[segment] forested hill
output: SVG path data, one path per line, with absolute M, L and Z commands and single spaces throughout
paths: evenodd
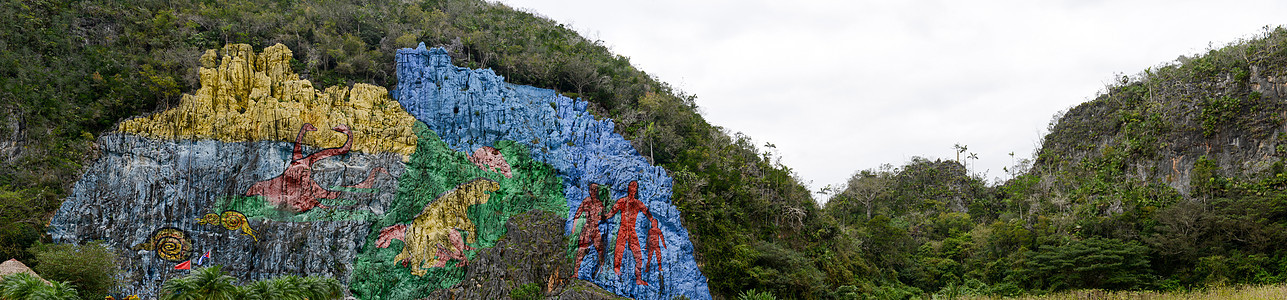
M 1017 163 L 1006 183 L 991 187 L 958 161 L 916 159 L 899 168 L 891 166 L 859 172 L 821 209 L 788 167 L 779 164 L 751 138 L 706 122 L 698 112 L 698 97 L 681 93 L 632 66 L 628 58 L 537 14 L 481 1 L 270 1 L 266 0 L 70 1 L 27 1 L 0 2 L 0 207 L 0 259 L 18 258 L 41 270 L 30 245 L 52 242 L 47 226 L 89 164 L 105 155 L 98 141 L 127 119 L 177 108 L 183 95 L 199 91 L 203 52 L 246 43 L 258 54 L 279 43 L 289 50 L 289 69 L 318 87 L 367 85 L 398 87 L 395 54 L 420 43 L 444 48 L 454 66 L 491 70 L 509 83 L 548 89 L 590 102 L 585 110 L 598 119 L 612 119 L 616 131 L 653 165 L 662 166 L 673 180 L 672 198 L 695 247 L 696 261 L 714 296 L 735 297 L 754 290 L 788 298 L 903 298 L 933 294 L 1013 294 L 1078 288 L 1171 290 L 1209 285 L 1278 283 L 1287 280 L 1287 175 L 1282 162 L 1287 146 L 1283 101 L 1287 96 L 1287 30 L 1273 29 L 1259 37 L 1122 78 L 1102 95 L 1059 116 L 1032 164 Z
M 1283 161 L 1287 154 L 1287 30 L 1275 28 L 1255 37 L 1119 78 L 1101 95 L 1056 116 L 1034 160 L 1022 160 L 1006 170 L 1013 178 L 998 186 L 986 186 L 956 161 L 915 160 L 904 166 L 865 170 L 854 175 L 843 190 L 827 203 L 826 212 L 838 218 L 863 243 L 864 257 L 890 278 L 889 286 L 908 293 L 974 294 L 1011 294 L 1069 289 L 1170 290 L 1233 284 L 1272 284 L 1287 281 L 1287 175 Z
M 746 289 L 770 290 L 780 295 L 834 295 L 835 288 L 860 282 L 865 266 L 836 224 L 824 215 L 788 168 L 777 164 L 748 137 L 707 123 L 697 112 L 696 96 L 681 93 L 632 66 L 628 58 L 609 52 L 600 41 L 588 40 L 567 27 L 534 14 L 483 1 L 277 1 L 262 0 L 150 1 L 36 1 L 0 2 L 0 99 L 0 235 L 0 257 L 31 261 L 30 244 L 51 241 L 46 226 L 88 164 L 103 155 L 95 141 L 132 116 L 146 115 L 177 107 L 183 95 L 197 91 L 202 53 L 233 44 L 249 44 L 255 53 L 279 43 L 291 49 L 290 69 L 319 87 L 364 83 L 384 87 L 396 87 L 395 52 L 421 43 L 445 48 L 455 64 L 470 68 L 489 68 L 510 83 L 546 88 L 591 102 L 587 110 L 597 117 L 614 119 L 617 131 L 653 163 L 664 167 L 674 179 L 673 200 L 691 233 L 700 267 L 714 294 L 732 296 Z

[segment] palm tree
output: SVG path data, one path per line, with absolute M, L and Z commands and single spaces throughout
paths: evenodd
M 79 296 L 78 293 L 72 285 L 66 282 L 56 281 L 52 281 L 49 286 L 44 286 L 36 291 L 29 299 L 54 300 L 78 300 Z
M 233 284 L 234 278 L 223 273 L 220 266 L 215 266 L 197 269 L 191 274 L 185 277 L 168 280 L 162 285 L 160 299 L 165 300 L 232 300 L 239 299 L 240 289 Z
M 300 299 L 302 298 L 291 295 L 286 295 L 291 291 L 285 290 L 280 286 L 273 285 L 273 281 L 256 281 L 242 287 L 242 299 L 251 300 L 267 300 L 290 299 Z
M 344 286 L 335 278 L 311 276 L 303 277 L 290 275 L 261 280 L 239 287 L 233 284 L 234 278 L 223 273 L 219 265 L 195 270 L 191 275 L 166 281 L 162 287 L 160 299 L 165 300 L 229 300 L 233 299 L 264 300 L 330 300 L 341 299 L 344 295 Z
M 285 276 L 281 276 L 267 280 L 261 280 L 268 283 L 274 291 L 281 295 L 282 299 L 300 300 L 304 298 L 298 285 L 299 277 L 292 275 Z
M 337 280 L 333 278 L 312 276 L 303 277 L 288 275 L 265 280 L 260 280 L 242 287 L 242 299 L 270 299 L 275 300 L 279 299 L 294 300 L 312 299 L 322 300 L 340 299 L 343 295 L 343 285 Z
M 286 298 L 282 291 L 273 287 L 270 281 L 264 280 L 260 280 L 241 287 L 241 292 L 243 299 L 252 300 L 269 300 L 284 299 Z
M 0 298 L 5 299 L 38 299 L 65 300 L 80 299 L 77 292 L 69 283 L 55 281 L 47 284 L 42 280 L 36 277 L 26 273 L 18 273 L 2 277 L 4 278 L 0 279 Z
M 298 282 L 298 287 L 305 299 L 322 300 L 340 299 L 344 295 L 343 286 L 339 281 L 333 278 L 327 277 L 308 276 L 301 278 Z
M 0 298 L 11 299 L 25 299 L 46 284 L 44 282 L 29 274 L 25 273 L 18 273 L 2 277 L 4 281 L 0 281 Z
M 956 159 L 958 163 L 962 163 L 960 156 L 961 154 L 966 152 L 968 150 L 968 146 L 958 143 L 953 146 L 956 151 Z

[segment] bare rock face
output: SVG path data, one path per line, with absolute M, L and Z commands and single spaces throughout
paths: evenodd
M 121 254 L 123 292 L 154 298 L 163 280 L 188 274 L 186 270 L 174 270 L 174 265 L 210 251 L 213 257 L 206 264 L 219 264 L 242 280 L 269 278 L 286 274 L 326 276 L 345 279 L 370 229 L 370 221 L 359 218 L 323 220 L 308 222 L 281 222 L 259 216 L 237 220 L 222 217 L 219 224 L 202 224 L 201 218 L 207 214 L 225 214 L 229 197 L 237 197 L 254 183 L 281 174 L 292 150 L 292 144 L 277 142 L 240 142 L 155 140 L 126 134 L 111 134 L 98 139 L 104 155 L 88 168 L 52 221 L 50 233 L 59 243 L 79 243 L 99 239 Z M 332 186 L 350 185 L 376 167 L 388 170 L 390 176 L 378 176 L 372 193 L 363 195 L 360 211 L 378 212 L 388 205 L 396 191 L 395 175 L 402 173 L 399 155 L 354 154 L 329 161 L 312 173 L 313 180 Z M 245 222 L 244 230 L 236 221 Z
M 414 120 L 389 98 L 385 88 L 367 85 L 319 90 L 289 71 L 290 50 L 278 44 L 257 55 L 248 45 L 228 45 L 219 53 L 211 49 L 201 59 L 201 88 L 185 97 L 177 108 L 123 122 L 117 132 L 98 138 L 101 154 L 76 183 L 71 194 L 51 222 L 50 234 L 60 243 L 80 243 L 99 239 L 121 254 L 123 292 L 154 299 L 162 281 L 187 274 L 186 270 L 174 270 L 175 265 L 210 251 L 209 264 L 218 264 L 243 281 L 293 274 L 330 276 L 346 281 L 369 233 L 373 216 L 382 215 L 393 200 L 406 157 L 415 150 Z M 306 211 L 271 203 L 297 201 L 312 206 Z M 277 193 L 254 193 L 256 185 Z
M 26 143 L 26 138 L 24 125 L 26 123 L 21 121 L 20 115 L 11 110 L 0 113 L 0 131 L 0 160 L 11 163 L 15 161 L 19 158 Z
M 414 118 L 404 112 L 397 102 L 390 99 L 386 88 L 359 83 L 351 87 L 334 87 L 318 90 L 307 80 L 302 80 L 290 70 L 291 50 L 280 44 L 266 48 L 262 54 L 255 54 L 248 44 L 234 44 L 224 47 L 222 57 L 213 50 L 208 51 L 201 57 L 200 81 L 201 87 L 192 94 L 186 94 L 178 107 L 157 114 L 128 120 L 119 125 L 119 131 L 154 138 L 181 139 L 212 139 L 227 142 L 267 140 L 289 142 L 297 140 L 299 130 L 305 123 L 327 128 L 341 124 L 363 134 L 355 135 L 352 150 L 369 153 L 392 152 L 409 155 L 415 151 Z M 303 137 L 306 145 L 343 145 L 347 138 L 344 134 L 323 131 Z
M 539 286 L 542 294 L 548 297 L 556 296 L 560 299 L 614 299 L 619 297 L 589 282 L 576 279 L 572 261 L 566 255 L 567 239 L 563 236 L 562 227 L 565 220 L 556 214 L 542 211 L 531 211 L 511 218 L 506 225 L 507 233 L 494 247 L 481 250 L 472 262 L 463 281 L 453 287 L 433 292 L 428 299 L 502 299 L 510 297 L 513 289 L 530 284 Z
M 565 97 L 552 90 L 511 84 L 490 70 L 475 70 L 454 66 L 444 48 L 426 49 L 422 43 L 418 49 L 400 49 L 397 55 L 398 87 L 391 94 L 405 109 L 438 135 L 447 146 L 456 151 L 467 153 L 503 142 L 512 142 L 525 147 L 535 161 L 551 165 L 560 179 L 567 204 L 564 232 L 573 242 L 576 277 L 596 284 L 616 294 L 639 299 L 669 299 L 682 296 L 692 299 L 710 299 L 706 278 L 696 265 L 688 232 L 682 225 L 679 211 L 671 202 L 672 179 L 662 167 L 653 165 L 636 151 L 629 141 L 614 132 L 615 123 L 609 119 L 597 119 L 586 110 L 588 102 Z
M 201 86 L 173 109 L 124 121 L 116 131 L 98 138 L 99 157 L 87 168 L 52 221 L 49 233 L 60 243 L 102 242 L 120 254 L 122 292 L 155 299 L 164 281 L 189 274 L 174 267 L 210 252 L 204 264 L 218 264 L 242 282 L 285 275 L 317 275 L 337 278 L 349 285 L 349 294 L 361 299 L 417 299 L 427 297 L 504 298 L 515 288 L 532 282 L 541 286 L 542 294 L 577 299 L 602 299 L 618 295 L 641 299 L 710 299 L 706 281 L 693 260 L 693 248 L 676 207 L 670 203 L 671 179 L 663 168 L 652 165 L 614 131 L 612 121 L 591 116 L 584 102 L 560 96 L 550 90 L 509 84 L 491 72 L 452 67 L 444 50 L 404 49 L 398 53 L 399 90 L 393 93 L 372 85 L 318 89 L 289 70 L 290 51 L 280 44 L 257 53 L 248 45 L 230 45 L 201 56 Z
M 1267 67 L 1258 59 L 1253 59 L 1245 79 L 1232 73 L 1175 75 L 1158 75 L 1143 82 L 1126 82 L 1093 100 L 1076 106 L 1057 117 L 1044 141 L 1034 168 L 1050 179 L 1062 172 L 1084 176 L 1077 165 L 1090 161 L 1103 160 L 1120 164 L 1125 178 L 1139 182 L 1164 184 L 1186 196 L 1193 193 L 1193 174 L 1196 166 L 1205 162 L 1213 165 L 1220 176 L 1238 178 L 1254 178 L 1280 165 L 1287 150 L 1287 127 L 1282 123 L 1283 111 L 1287 110 L 1287 72 Z M 1166 67 L 1170 69 L 1190 67 L 1178 65 Z M 1043 180 L 1044 184 L 1053 184 L 1053 180 Z

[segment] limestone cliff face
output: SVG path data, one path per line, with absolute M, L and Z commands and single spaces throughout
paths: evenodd
M 566 276 L 575 273 L 572 261 L 564 255 L 566 239 L 562 238 L 565 219 L 554 213 L 541 211 L 532 211 L 512 217 L 506 225 L 507 235 L 499 240 L 495 247 L 481 250 L 465 274 L 465 279 L 455 286 L 433 292 L 427 299 L 505 299 L 513 295 L 513 288 L 535 283 L 548 296 L 555 296 L 559 299 L 615 299 L 622 298 L 591 283 Z
M 620 295 L 644 299 L 668 299 L 681 295 L 695 300 L 710 298 L 705 278 L 693 261 L 693 249 L 676 208 L 671 203 L 671 179 L 663 168 L 649 164 L 624 138 L 614 132 L 612 120 L 597 120 L 586 110 L 587 102 L 564 97 L 551 90 L 511 84 L 489 70 L 473 70 L 454 66 L 444 49 L 425 49 L 423 43 L 419 49 L 402 49 L 397 53 L 399 86 L 393 94 L 408 112 L 424 123 L 454 150 L 466 153 L 504 141 L 513 141 L 528 149 L 534 160 L 552 165 L 561 179 L 568 206 L 565 229 L 580 254 L 576 275 Z
M 318 89 L 289 71 L 290 51 L 278 44 L 257 54 L 247 45 L 231 45 L 202 56 L 201 88 L 184 98 L 179 107 L 126 121 L 97 141 L 102 152 L 85 172 L 51 222 L 50 234 L 61 244 L 101 240 L 121 255 L 123 292 L 154 299 L 164 281 L 188 274 L 173 267 L 209 251 L 208 264 L 216 264 L 243 281 L 293 274 L 337 277 L 349 285 L 349 293 L 361 299 L 420 299 L 447 288 L 453 292 L 440 295 L 497 295 L 512 288 L 506 278 L 518 274 L 543 286 L 544 293 L 579 298 L 601 298 L 605 295 L 584 287 L 592 283 L 613 294 L 642 299 L 710 299 L 705 280 L 693 260 L 693 248 L 670 199 L 671 179 L 663 168 L 651 165 L 614 131 L 612 120 L 597 120 L 585 110 L 586 103 L 560 96 L 549 90 L 509 84 L 490 72 L 453 67 L 443 50 L 408 49 L 398 52 L 400 85 L 394 102 L 384 88 L 367 85 Z M 513 270 L 512 260 L 549 262 L 528 270 Z M 526 224 L 554 230 L 572 239 L 533 233 Z M 523 232 L 502 241 L 515 228 Z
M 51 222 L 50 233 L 58 243 L 80 243 L 99 239 L 121 254 L 123 292 L 154 298 L 163 280 L 185 275 L 187 271 L 172 269 L 176 264 L 211 251 L 210 263 L 223 265 L 227 271 L 244 280 L 267 278 L 286 274 L 319 275 L 345 279 L 354 267 L 353 263 L 370 229 L 370 222 L 362 219 L 338 219 L 304 222 L 284 222 L 253 216 L 246 222 L 254 236 L 247 235 L 237 227 L 230 229 L 218 224 L 201 224 L 199 218 L 210 213 L 220 214 L 227 210 L 219 204 L 245 191 L 253 183 L 281 174 L 292 150 L 292 144 L 270 141 L 227 143 L 210 140 L 158 140 L 126 134 L 109 134 L 98 139 L 103 155 L 88 168 Z M 362 179 L 373 168 L 385 168 L 392 175 L 402 174 L 400 155 L 356 154 L 319 163 L 312 179 L 327 185 L 348 185 Z M 392 200 L 397 187 L 392 176 L 382 177 L 374 187 L 374 193 L 364 194 L 363 211 L 382 211 Z M 144 246 L 163 228 L 177 229 L 184 237 L 170 239 L 178 247 Z
M 1277 68 L 1265 57 L 1249 57 L 1250 65 L 1237 64 L 1205 73 L 1195 70 L 1197 63 L 1166 66 L 1150 77 L 1109 88 L 1109 92 L 1092 101 L 1075 106 L 1059 117 L 1044 141 L 1034 169 L 1051 177 L 1062 172 L 1083 176 L 1088 162 L 1101 161 L 1119 164 L 1126 178 L 1140 182 L 1164 184 L 1187 196 L 1192 192 L 1192 171 L 1202 157 L 1212 162 L 1221 176 L 1236 178 L 1256 178 L 1287 158 L 1287 124 L 1283 119 L 1287 106 L 1287 71 Z
M 154 115 L 132 119 L 120 124 L 119 131 L 152 138 L 183 139 L 206 138 L 229 142 L 266 140 L 291 142 L 296 139 L 298 131 L 304 123 L 327 127 L 344 124 L 363 134 L 354 137 L 353 151 L 369 152 L 386 151 L 409 155 L 415 151 L 414 119 L 405 113 L 396 101 L 391 101 L 385 88 L 366 84 L 357 84 L 350 88 L 336 86 L 317 91 L 308 80 L 302 80 L 290 70 L 291 50 L 280 44 L 267 48 L 260 54 L 255 54 L 249 45 L 235 44 L 223 47 L 221 55 L 210 49 L 201 58 L 200 89 L 184 96 L 178 107 Z M 341 134 L 323 132 L 305 137 L 304 144 L 325 147 L 344 144 L 346 137 Z
M 173 109 L 123 122 L 116 133 L 104 135 L 97 141 L 102 153 L 75 184 L 73 192 L 53 218 L 50 233 L 57 242 L 72 243 L 101 240 L 121 254 L 123 292 L 154 298 L 163 280 L 187 274 L 173 266 L 211 251 L 208 263 L 224 265 L 224 269 L 244 281 L 291 274 L 328 276 L 347 280 L 371 227 L 371 219 L 384 213 L 396 197 L 398 177 L 404 173 L 404 161 L 415 149 L 414 120 L 389 98 L 385 88 L 360 84 L 351 88 L 332 87 L 320 92 L 289 70 L 290 50 L 278 44 L 257 55 L 248 45 L 228 45 L 220 55 L 211 49 L 202 58 L 201 87 Z M 273 203 L 273 196 L 307 201 L 308 211 L 291 210 Z

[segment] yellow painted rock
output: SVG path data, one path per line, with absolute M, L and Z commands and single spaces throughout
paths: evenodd
M 200 58 L 200 88 L 190 94 L 185 94 L 177 107 L 148 116 L 131 119 L 119 124 L 119 131 L 152 138 L 177 139 L 211 139 L 229 142 L 266 140 L 294 142 L 301 126 L 307 122 L 322 128 L 330 128 L 344 123 L 352 129 L 354 141 L 352 150 L 367 153 L 390 152 L 403 154 L 404 158 L 415 152 L 414 118 L 403 110 L 399 103 L 390 98 L 385 88 L 367 84 L 356 84 L 351 87 L 334 86 L 319 91 L 310 81 L 301 79 L 290 68 L 292 53 L 285 45 L 277 44 L 257 55 L 248 44 L 226 45 L 221 51 L 209 50 Z M 323 130 L 307 134 L 303 143 L 321 148 L 344 144 L 347 136 L 330 130 Z

